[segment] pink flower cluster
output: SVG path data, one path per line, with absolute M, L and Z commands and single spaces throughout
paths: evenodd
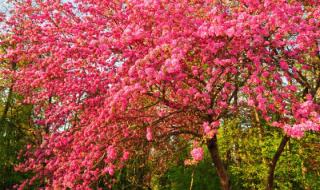
M 193 159 L 193 160 L 198 161 L 199 161 L 203 160 L 204 154 L 204 152 L 202 148 L 200 147 L 196 148 L 195 148 L 191 151 L 191 155 Z
M 219 121 L 214 121 L 216 122 L 213 122 L 209 124 L 208 122 L 204 122 L 203 125 L 203 129 L 204 133 L 207 137 L 212 138 L 217 132 L 217 128 L 219 127 L 220 123 Z

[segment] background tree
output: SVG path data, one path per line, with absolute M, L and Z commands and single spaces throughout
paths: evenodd
M 36 136 L 35 129 L 33 124 L 32 115 L 32 105 L 24 104 L 21 96 L 14 91 L 15 81 L 13 76 L 19 67 L 23 66 L 23 61 L 19 61 L 16 59 L 0 59 L 0 114 L 0 172 L 0 189 L 11 189 L 16 184 L 30 176 L 26 174 L 15 172 L 14 166 L 23 160 L 18 157 L 20 150 L 25 148 L 29 144 L 35 142 Z M 10 44 L 8 44 L 6 38 L 1 35 L 0 54 L 2 55 L 7 54 L 6 50 Z

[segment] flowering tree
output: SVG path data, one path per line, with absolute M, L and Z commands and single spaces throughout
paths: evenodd
M 254 110 L 256 120 L 283 129 L 285 136 L 270 166 L 269 188 L 272 188 L 273 174 L 276 163 L 289 137 L 301 138 L 306 130 L 319 131 L 319 63 L 310 64 L 306 59 L 307 56 L 315 56 L 317 52 L 317 41 L 320 37 L 319 23 L 320 11 L 318 1 L 309 2 L 312 6 L 304 5 L 299 1 L 267 0 L 262 2 L 255 0 L 221 1 L 199 0 L 188 1 L 162 0 L 116 0 L 112 1 L 92 0 L 77 0 L 68 2 L 56 0 L 36 1 L 27 0 L 15 2 L 15 9 L 8 23 L 11 28 L 12 38 L 17 47 L 8 51 L 6 57 L 25 55 L 32 63 L 17 73 L 17 89 L 26 96 L 27 102 L 37 105 L 37 124 L 44 127 L 45 134 L 42 144 L 38 147 L 30 147 L 26 155 L 30 158 L 18 168 L 24 171 L 36 171 L 36 176 L 21 186 L 43 177 L 48 188 L 73 188 L 82 189 L 98 186 L 98 180 L 104 180 L 108 185 L 113 183 L 104 178 L 105 174 L 112 176 L 116 170 L 122 167 L 141 142 L 148 142 L 146 147 L 163 146 L 172 142 L 172 137 L 178 136 L 197 142 L 191 152 L 194 161 L 201 161 L 203 152 L 200 143 L 205 143 L 210 153 L 220 179 L 222 189 L 230 189 L 230 180 L 219 155 L 216 132 L 225 119 L 240 114 L 249 114 L 250 110 Z

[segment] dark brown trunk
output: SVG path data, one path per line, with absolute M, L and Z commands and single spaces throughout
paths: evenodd
M 286 145 L 286 144 L 290 138 L 291 137 L 285 136 L 284 136 L 273 158 L 271 164 L 270 162 L 269 169 L 268 178 L 266 190 L 271 190 L 273 189 L 274 179 L 274 174 L 277 162 L 279 159 Z
M 218 174 L 221 186 L 221 189 L 226 190 L 230 190 L 231 188 L 231 186 L 229 176 L 223 163 L 220 157 L 218 149 L 217 141 L 217 137 L 215 136 L 207 142 L 207 146 L 209 150 L 211 157 L 217 171 L 217 175 Z

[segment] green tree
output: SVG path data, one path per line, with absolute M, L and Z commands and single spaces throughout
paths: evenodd
M 230 172 L 232 185 L 233 189 L 265 189 L 266 179 L 268 175 L 268 166 L 272 159 L 282 139 L 282 135 L 281 131 L 266 125 L 262 127 L 253 122 L 249 126 L 249 122 L 239 118 L 226 121 L 224 124 L 228 126 L 219 131 L 219 142 L 221 154 L 224 156 L 223 160 Z M 314 133 L 308 132 L 304 139 L 290 139 L 285 147 L 283 152 L 278 162 L 275 170 L 274 189 L 320 189 L 319 178 L 320 155 L 319 146 L 319 133 Z
M 22 101 L 22 97 L 18 94 L 14 92 L 15 82 L 11 75 L 13 73 L 17 71 L 19 65 L 24 63 L 6 59 L 0 59 L 0 189 L 11 189 L 14 184 L 21 182 L 21 180 L 26 178 L 28 174 L 17 173 L 14 169 L 15 165 L 21 160 L 18 159 L 19 151 L 27 146 L 26 145 L 33 142 L 35 138 L 35 129 L 32 121 L 32 105 L 24 104 Z M 2 54 L 6 53 L 6 45 L 2 45 L 0 48 L 0 53 Z

